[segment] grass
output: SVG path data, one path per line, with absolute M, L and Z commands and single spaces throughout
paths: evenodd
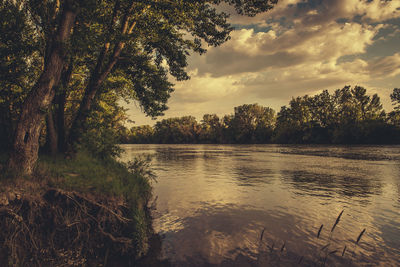
M 71 231 L 80 235 L 79 230 L 93 223 L 89 231 L 97 231 L 98 226 L 102 233 L 104 227 L 109 231 L 124 236 L 132 241 L 136 251 L 135 255 L 143 255 L 148 248 L 148 239 L 151 233 L 151 220 L 147 207 L 152 192 L 151 181 L 154 177 L 145 161 L 138 158 L 127 165 L 112 158 L 104 159 L 98 159 L 83 151 L 78 153 L 73 159 L 65 159 L 62 154 L 55 157 L 43 155 L 39 157 L 37 166 L 32 177 L 11 177 L 3 171 L 7 158 L 7 153 L 0 153 L 0 197 L 8 196 L 11 191 L 14 195 L 23 194 L 39 203 L 43 203 L 44 196 L 50 192 L 56 192 L 53 197 L 55 203 L 60 200 L 59 194 L 64 198 L 69 198 L 77 204 L 72 208 L 81 212 L 77 217 L 69 211 L 65 211 L 61 206 L 57 209 L 64 219 L 72 214 L 77 221 L 81 219 L 82 223 L 72 226 Z M 13 197 L 5 207 L 13 205 L 18 202 Z M 130 220 L 128 224 L 121 223 L 117 218 L 124 218 Z M 87 210 L 97 213 L 92 213 L 85 218 Z M 60 204 L 69 207 L 69 201 Z M 62 222 L 60 218 L 61 227 L 66 227 Z M 104 261 L 107 261 L 107 251 Z M 16 247 L 23 246 L 17 243 Z M 4 205 L 0 202 L 0 208 Z
M 43 156 L 39 158 L 38 165 L 35 172 L 35 176 L 47 176 L 55 186 L 68 190 L 74 190 L 80 192 L 95 192 L 104 194 L 108 196 L 123 196 L 128 199 L 142 199 L 146 200 L 150 198 L 151 194 L 151 186 L 148 178 L 133 170 L 129 170 L 127 165 L 112 159 L 102 160 L 91 157 L 88 153 L 79 152 L 74 159 L 65 160 L 63 156 L 52 158 L 48 156 Z
M 63 156 L 52 158 L 48 156 L 42 156 L 39 160 L 36 175 L 44 176 L 46 174 L 53 178 L 52 181 L 54 187 L 77 192 L 101 194 L 107 197 L 123 198 L 130 212 L 129 218 L 134 221 L 135 229 L 132 229 L 135 241 L 138 247 L 147 247 L 145 243 L 148 235 L 150 220 L 149 215 L 146 211 L 148 202 L 151 197 L 152 188 L 150 182 L 152 175 L 148 170 L 145 172 L 137 166 L 143 161 L 136 159 L 131 163 L 125 164 L 112 158 L 104 159 L 93 158 L 87 152 L 79 152 L 74 159 L 65 160 Z
M 131 163 L 125 164 L 112 158 L 104 159 L 98 159 L 91 156 L 86 151 L 81 151 L 72 159 L 66 160 L 62 154 L 55 157 L 51 157 L 47 155 L 41 155 L 32 178 L 18 178 L 21 179 L 31 179 L 44 181 L 48 186 L 66 190 L 75 191 L 81 193 L 86 193 L 101 194 L 107 197 L 122 197 L 130 203 L 130 207 L 140 211 L 147 203 L 151 197 L 152 188 L 150 182 L 154 177 L 143 159 L 136 159 Z M 7 159 L 7 153 L 0 153 L 0 165 L 5 166 Z M 6 181 L 11 179 L 2 172 L 0 180 Z

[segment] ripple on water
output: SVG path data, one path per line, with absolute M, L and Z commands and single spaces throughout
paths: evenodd
M 157 216 L 154 221 L 155 228 L 163 237 L 161 257 L 181 266 L 235 266 L 295 265 L 301 260 L 303 265 L 319 262 L 328 254 L 327 264 L 333 266 L 347 265 L 350 260 L 361 265 L 400 266 L 400 146 L 316 146 L 242 145 L 130 145 L 122 147 L 126 150 L 125 161 L 143 152 L 154 155 L 152 164 L 158 177 L 154 187 L 154 195 L 158 196 L 157 205 Z M 344 209 L 343 215 L 332 235 L 330 231 L 338 214 Z M 367 229 L 359 244 L 354 244 L 362 229 Z M 317 232 L 322 223 L 324 227 L 318 239 Z M 345 245 L 347 249 L 344 257 L 340 257 Z

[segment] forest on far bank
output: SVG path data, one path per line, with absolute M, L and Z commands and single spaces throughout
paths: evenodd
M 390 96 L 395 109 L 389 113 L 384 111 L 378 94 L 368 95 L 366 89 L 360 86 L 351 87 L 347 86 L 330 93 L 326 90 L 317 95 L 292 98 L 288 105 L 282 107 L 277 114 L 273 109 L 256 104 L 245 104 L 234 108 L 234 114 L 225 115 L 221 118 L 214 114 L 205 114 L 199 123 L 194 116 L 186 116 L 175 118 L 170 118 L 159 121 L 153 126 L 147 125 L 135 126 L 130 129 L 122 128 L 120 134 L 122 143 L 217 143 L 226 144 L 237 143 L 241 144 L 262 143 L 305 144 L 395 144 L 400 143 L 400 88 L 395 88 Z

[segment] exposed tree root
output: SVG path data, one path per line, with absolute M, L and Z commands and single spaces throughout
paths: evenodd
M 13 188 L 0 193 L 0 254 L 0 265 L 23 266 L 102 266 L 106 265 L 117 266 L 126 266 L 133 265 L 137 257 L 144 252 L 143 242 L 137 239 L 136 223 L 132 218 L 132 211 L 127 209 L 123 200 L 116 198 L 108 198 L 103 196 L 87 195 L 64 191 L 59 189 L 38 187 L 34 191 L 17 193 L 17 189 Z

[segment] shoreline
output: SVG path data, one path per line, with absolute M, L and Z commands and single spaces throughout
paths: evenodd
M 78 155 L 77 160 L 51 159 L 42 156 L 33 178 L 24 178 L 20 177 L 11 179 L 3 174 L 0 180 L 0 226 L 2 230 L 0 234 L 0 263 L 5 266 L 75 266 L 81 265 L 96 266 L 104 266 L 112 262 L 113 266 L 132 266 L 148 252 L 150 238 L 153 234 L 150 211 L 147 206 L 151 196 L 151 186 L 149 180 L 133 170 L 129 173 L 128 166 L 109 158 L 107 162 L 95 159 L 85 155 Z

